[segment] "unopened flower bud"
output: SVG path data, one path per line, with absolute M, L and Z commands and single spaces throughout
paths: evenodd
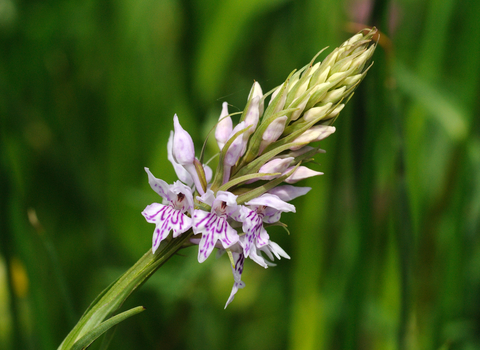
M 264 111 L 263 91 L 259 83 L 255 81 L 251 89 L 250 94 L 252 99 L 256 97 L 259 97 L 259 107 L 258 105 L 259 110 L 259 114 L 262 115 Z
M 277 158 L 272 160 L 263 165 L 259 170 L 258 173 L 283 173 L 289 166 L 294 159 L 293 157 L 282 158 L 284 159 Z M 270 180 L 275 178 L 275 176 L 266 176 L 261 179 L 268 180 Z
M 255 130 L 257 126 L 259 119 L 260 114 L 259 107 L 261 97 L 255 96 L 251 101 L 246 114 L 245 121 L 246 126 L 250 125 L 251 126 L 247 133 L 252 134 Z
M 358 33 L 356 34 L 342 44 L 341 47 L 343 47 L 351 45 L 355 43 L 356 42 L 360 41 L 364 37 L 362 33 Z
M 334 103 L 340 100 L 343 96 L 346 89 L 346 86 L 342 86 L 342 87 L 328 92 L 326 96 L 322 99 L 322 103 L 326 103 L 330 102 Z
M 361 79 L 363 74 L 359 74 L 349 77 L 347 77 L 343 82 L 344 85 L 349 86 L 356 84 Z
M 375 46 L 371 46 L 366 50 L 359 56 L 353 60 L 351 67 L 355 67 L 357 69 L 362 69 L 365 64 L 373 54 L 374 50 L 375 50 Z
M 296 171 L 288 177 L 285 181 L 287 183 L 292 184 L 307 178 L 320 175 L 323 175 L 323 173 L 312 170 L 304 166 L 299 166 Z M 287 173 L 293 169 L 293 167 L 288 168 L 284 173 Z
M 295 158 L 300 156 L 308 152 L 312 152 L 313 150 L 317 151 L 314 153 L 326 153 L 326 151 L 322 149 L 309 146 L 305 146 L 295 151 L 291 151 L 287 154 Z
M 193 141 L 191 137 L 181 126 L 178 119 L 177 115 L 175 113 L 174 118 L 174 130 L 173 147 L 173 155 L 178 163 L 185 166 L 189 164 L 193 164 L 195 157 L 194 145 Z
M 222 111 L 219 118 L 219 122 L 217 124 L 215 132 L 215 136 L 218 145 L 221 150 L 227 141 L 232 131 L 233 125 L 232 120 L 229 116 L 228 109 L 228 103 L 224 102 L 222 105 Z
M 307 122 L 309 122 L 315 120 L 319 121 L 323 119 L 326 115 L 326 112 L 332 107 L 332 103 L 330 102 L 320 107 L 316 107 L 309 109 L 305 114 L 304 112 L 303 119 Z
M 236 138 L 232 143 L 228 149 L 225 156 L 224 161 L 225 165 L 232 167 L 244 153 L 246 144 L 248 140 L 248 136 L 247 138 L 244 137 L 245 133 L 236 137 Z M 231 133 L 230 137 L 231 137 L 241 130 L 245 128 L 246 126 L 245 122 L 241 122 L 235 127 Z
M 330 119 L 335 117 L 342 111 L 345 106 L 345 104 L 341 104 L 337 106 L 325 119 Z
M 312 189 L 309 187 L 300 187 L 289 185 L 284 185 L 280 186 L 277 186 L 267 192 L 269 193 L 278 196 L 282 201 L 288 202 L 300 196 L 304 195 L 310 191 Z
M 282 110 L 285 106 L 286 99 L 287 95 L 287 91 L 284 90 L 284 85 L 280 85 L 274 92 L 271 97 L 270 101 L 269 102 L 269 106 L 274 101 L 279 93 L 283 91 L 282 95 L 279 102 L 278 103 L 275 107 L 272 114 L 274 114 Z
M 305 145 L 311 142 L 319 141 L 324 139 L 335 132 L 335 127 L 331 126 L 323 125 L 316 125 L 306 131 L 296 139 L 295 138 L 294 143 L 300 143 Z M 297 150 L 303 147 L 302 145 L 298 146 L 294 146 L 289 149 L 293 150 Z
M 262 140 L 260 146 L 259 153 L 262 153 L 265 148 L 270 144 L 278 139 L 282 134 L 285 128 L 285 124 L 287 120 L 287 116 L 283 116 L 278 118 L 277 118 L 270 123 L 266 129 L 262 136 Z
M 325 83 L 330 72 L 331 67 L 329 66 L 323 66 L 323 63 L 321 66 L 320 64 L 316 71 L 312 76 L 311 80 L 310 81 L 310 87 L 316 85 Z
M 294 121 L 298 119 L 304 111 L 307 104 L 312 94 L 310 93 L 304 97 L 302 101 L 298 101 L 298 103 L 295 102 L 297 102 L 296 100 L 292 102 L 292 105 L 296 104 L 298 104 L 294 107 L 298 109 L 297 110 L 293 112 L 290 118 L 291 121 Z

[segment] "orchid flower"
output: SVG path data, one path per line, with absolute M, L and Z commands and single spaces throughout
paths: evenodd
M 192 190 L 187 186 L 178 181 L 172 185 L 168 185 L 165 181 L 155 178 L 148 168 L 145 168 L 151 188 L 161 196 L 166 204 L 155 203 L 148 205 L 142 213 L 148 222 L 157 224 L 153 235 L 152 250 L 153 254 L 157 250 L 162 240 L 166 239 L 168 235 L 173 229 L 173 238 L 177 237 L 188 230 L 192 225 L 192 219 L 184 213 L 193 211 L 193 201 Z
M 242 228 L 245 233 L 245 235 L 240 242 L 244 250 L 245 257 L 248 257 L 251 251 L 257 248 L 259 249 L 269 244 L 269 235 L 263 226 L 263 222 L 268 223 L 275 223 L 279 221 L 282 212 L 295 212 L 295 207 L 292 205 L 283 201 L 276 195 L 266 193 L 261 196 L 246 203 L 244 208 L 243 206 Z M 265 264 L 260 263 L 263 267 Z
M 211 253 L 218 240 L 225 249 L 230 247 L 234 244 L 238 242 L 239 238 L 237 231 L 230 226 L 228 219 L 233 216 L 237 216 L 240 209 L 236 202 L 236 196 L 229 192 L 223 191 L 218 191 L 216 197 L 210 189 L 202 196 L 196 198 L 200 201 L 211 206 L 211 213 L 200 209 L 195 209 L 193 217 L 193 230 L 194 234 L 202 233 L 202 237 L 199 243 L 198 261 L 201 263 L 206 260 Z

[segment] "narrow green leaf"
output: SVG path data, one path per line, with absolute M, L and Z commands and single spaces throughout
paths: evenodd
M 232 187 L 237 185 L 243 182 L 254 179 L 259 180 L 263 177 L 268 176 L 272 176 L 281 175 L 281 173 L 253 173 L 255 174 L 251 174 L 235 178 L 234 180 L 228 182 L 221 186 L 218 190 L 221 191 L 226 191 Z
M 141 312 L 146 309 L 142 306 L 138 306 L 113 317 L 103 322 L 99 325 L 91 330 L 77 341 L 74 344 L 71 349 L 74 350 L 80 350 L 85 349 L 89 346 L 100 336 L 112 327 L 123 321 L 128 318 Z

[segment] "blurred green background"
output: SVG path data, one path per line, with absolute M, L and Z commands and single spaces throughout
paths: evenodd
M 55 349 L 97 294 L 150 248 L 153 228 L 140 214 L 146 205 L 160 199 L 149 187 L 143 167 L 148 166 L 156 176 L 171 182 L 176 178 L 166 155 L 166 143 L 175 112 L 199 146 L 218 117 L 224 100 L 230 102 L 230 113 L 242 110 L 253 80 L 259 81 L 265 92 L 279 85 L 293 69 L 302 67 L 324 46 L 336 47 L 362 27 L 375 25 L 383 32 L 370 72 L 336 123 L 337 132 L 321 144 L 328 153 L 318 155 L 316 168 L 326 174 L 303 183 L 314 188 L 308 196 L 294 200 L 298 213 L 282 215 L 292 234 L 272 228 L 269 234 L 293 257 L 265 270 L 249 260 L 242 275 L 247 287 L 239 292 L 227 310 L 223 309 L 234 280 L 226 256 L 199 264 L 192 248 L 173 258 L 127 301 L 123 309 L 143 304 L 148 310 L 119 325 L 111 349 L 480 349 L 480 151 L 479 92 L 480 70 L 480 1 L 426 0 L 367 1 L 207 0 L 62 0 L 32 1 L 0 0 L 0 215 L 0 349 Z

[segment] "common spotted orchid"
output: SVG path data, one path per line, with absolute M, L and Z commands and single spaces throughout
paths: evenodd
M 377 30 L 371 29 L 357 34 L 327 56 L 323 62 L 311 63 L 297 72 L 293 72 L 284 83 L 274 89 L 268 104 L 264 103 L 269 94 L 263 94 L 259 82 L 254 82 L 249 94 L 245 108 L 235 123 L 228 111 L 228 104 L 224 102 L 215 129 L 214 136 L 218 146 L 218 165 L 213 176 L 211 169 L 196 158 L 193 139 L 181 125 L 178 116 L 174 116 L 174 128 L 167 144 L 168 156 L 180 181 L 170 185 L 154 177 L 147 168 L 150 186 L 165 200 L 163 204 L 155 203 L 146 207 L 143 213 L 148 222 L 156 224 L 151 251 L 156 252 L 161 242 L 173 231 L 172 240 L 184 233 L 188 235 L 188 245 L 198 245 L 198 262 L 204 262 L 215 248 L 228 253 L 234 278 L 234 284 L 226 305 L 232 301 L 237 291 L 246 285 L 241 279 L 245 259 L 249 258 L 265 268 L 273 265 L 273 259 L 291 258 L 278 244 L 271 240 L 265 226 L 272 225 L 284 225 L 279 222 L 282 213 L 295 212 L 295 207 L 287 202 L 306 194 L 311 188 L 289 185 L 311 177 L 324 174 L 308 167 L 316 154 L 325 152 L 314 144 L 323 140 L 335 132 L 334 122 L 368 69 L 367 63 L 372 55 L 376 45 L 372 39 Z M 199 158 L 209 150 L 206 143 Z
M 212 150 L 211 143 L 206 142 L 197 156 L 192 136 L 180 125 L 179 119 L 175 114 L 173 122 L 174 129 L 168 142 L 168 157 L 180 181 L 169 184 L 153 176 L 149 169 L 145 168 L 151 188 L 163 199 L 162 204 L 156 203 L 147 206 L 142 213 L 147 222 L 155 224 L 151 250 L 95 300 L 60 346 L 59 350 L 87 348 L 96 337 L 122 320 L 144 310 L 142 306 L 116 315 L 107 321 L 103 321 L 115 312 L 130 294 L 152 275 L 167 260 L 182 248 L 198 245 L 198 261 L 204 262 L 215 248 L 227 253 L 232 268 L 234 283 L 225 307 L 233 300 L 238 290 L 245 287 L 242 277 L 245 259 L 249 258 L 265 268 L 273 265 L 274 258 L 291 258 L 280 246 L 271 240 L 266 228 L 270 225 L 286 226 L 279 222 L 282 213 L 295 212 L 295 207 L 287 202 L 306 194 L 311 188 L 288 185 L 322 173 L 309 168 L 317 154 L 324 153 L 316 144 L 335 132 L 334 122 L 368 71 L 368 63 L 376 47 L 375 36 L 378 31 L 374 28 L 361 31 L 338 47 L 321 62 L 315 63 L 315 58 L 303 68 L 290 74 L 285 81 L 270 93 L 264 94 L 258 82 L 253 83 L 243 112 L 228 114 L 228 105 L 224 103 L 214 134 L 218 147 Z M 202 164 L 204 152 L 217 157 L 218 162 L 214 175 L 208 166 Z M 235 121 L 230 117 L 239 114 Z

